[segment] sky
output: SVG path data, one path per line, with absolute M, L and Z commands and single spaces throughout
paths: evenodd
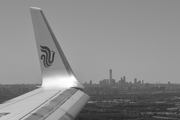
M 178 0 L 1 0 L 0 3 L 0 71 L 0 84 L 13 84 L 26 83 L 30 84 L 41 83 L 41 73 L 34 33 L 29 8 L 32 7 L 40 7 L 43 11 L 51 27 L 63 50 L 74 72 L 81 83 L 88 82 L 91 80 L 96 84 L 100 80 L 109 78 L 109 69 L 113 69 L 113 78 L 119 81 L 122 76 L 126 76 L 128 82 L 133 82 L 133 79 L 144 80 L 145 83 L 166 83 L 169 81 L 172 83 L 180 83 L 180 21 L 180 1 Z

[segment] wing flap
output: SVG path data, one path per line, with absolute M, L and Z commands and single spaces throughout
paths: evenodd
M 77 93 L 73 95 L 66 103 L 61 106 L 62 108 L 63 109 L 68 112 L 65 113 L 69 113 L 64 116 L 68 116 L 67 115 L 69 116 L 70 115 L 74 117 L 75 118 L 85 105 L 89 98 L 89 96 L 81 91 L 80 90 L 76 92 Z
M 61 105 L 57 106 L 57 107 L 53 113 L 52 113 L 48 116 L 47 117 L 45 120 L 62 120 L 60 119 L 65 120 L 63 119 L 71 120 L 75 119 L 75 118 L 84 106 L 88 100 L 89 98 L 89 96 L 88 95 L 79 90 L 76 93 L 69 98 Z
M 52 114 L 58 106 L 62 104 L 77 91 L 76 89 L 72 88 L 68 89 L 66 89 L 61 92 L 60 92 L 51 98 L 45 103 L 44 103 L 37 108 L 36 110 L 32 111 L 27 115 L 22 118 L 25 118 L 25 120 L 29 120 L 29 119 L 33 118 L 33 120 L 37 120 L 41 118 L 42 119 L 46 118 L 46 117 L 50 115 L 48 114 Z M 59 99 L 60 98 L 62 99 Z
M 37 110 L 32 112 L 27 116 L 26 115 L 25 120 L 40 120 L 38 119 L 52 120 L 52 119 L 54 120 L 65 117 L 67 118 L 74 119 L 80 111 L 84 106 L 89 98 L 89 96 L 81 91 L 73 88 L 70 88 L 65 90 L 54 97 L 47 103 L 42 107 Z

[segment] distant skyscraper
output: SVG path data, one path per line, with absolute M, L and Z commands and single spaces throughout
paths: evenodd
M 122 84 L 123 79 L 122 76 L 119 82 L 119 84 Z
M 171 84 L 168 80 L 168 85 L 170 85 Z
M 113 84 L 112 73 L 112 69 L 110 69 L 109 72 L 109 79 L 111 86 Z
M 126 81 L 126 77 L 124 76 L 123 75 L 123 80 Z
M 144 84 L 144 80 L 142 80 L 142 84 Z
M 127 83 L 126 82 L 126 78 L 127 77 L 123 76 L 123 84 Z
M 90 80 L 89 84 L 92 85 L 92 80 Z
M 111 82 L 112 79 L 112 69 L 109 70 L 109 76 Z
M 137 84 L 137 78 L 134 78 L 134 84 Z

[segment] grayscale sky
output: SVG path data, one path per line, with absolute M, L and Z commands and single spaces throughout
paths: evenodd
M 158 83 L 156 82 L 166 83 L 169 81 L 172 83 L 180 83 L 180 4 L 180 0 L 1 0 L 0 3 L 0 71 L 0 84 L 11 83 L 41 83 L 41 74 L 32 23 L 29 8 L 33 6 L 42 8 L 42 9 L 58 40 L 68 60 L 78 79 L 83 83 L 92 79 L 93 83 L 98 83 L 98 81 L 109 77 L 109 69 L 113 69 L 113 79 L 119 80 L 121 76 L 126 76 L 127 81 L 133 81 L 134 78 L 138 78 L 138 80 L 143 80 L 150 83 Z

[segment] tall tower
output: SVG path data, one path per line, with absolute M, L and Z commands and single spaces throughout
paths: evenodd
M 123 83 L 126 83 L 126 78 L 127 77 L 123 76 Z
M 112 69 L 110 69 L 109 72 L 109 79 L 111 85 L 112 83 Z

